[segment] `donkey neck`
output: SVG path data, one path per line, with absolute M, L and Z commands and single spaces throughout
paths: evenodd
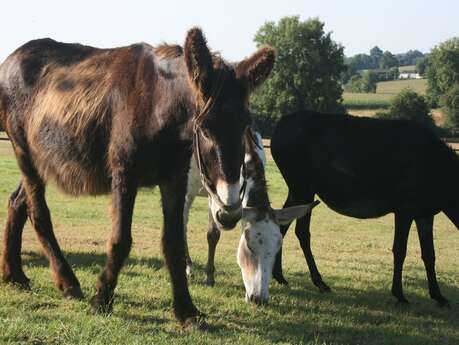
M 253 137 L 258 142 L 256 143 L 246 134 L 246 152 L 245 156 L 246 174 L 247 184 L 243 202 L 243 207 L 255 207 L 262 212 L 269 212 L 270 208 L 270 204 L 265 176 L 265 160 L 264 151 L 258 148 L 257 145 L 263 148 L 260 134 L 256 133 Z

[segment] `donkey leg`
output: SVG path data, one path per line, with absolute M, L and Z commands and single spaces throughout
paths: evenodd
M 433 238 L 433 216 L 426 218 L 419 218 L 415 219 L 416 224 L 421 248 L 422 257 L 425 267 L 427 275 L 428 280 L 429 292 L 432 299 L 436 300 L 440 307 L 449 306 L 448 300 L 443 297 L 440 291 L 436 276 L 435 267 L 435 254 Z
M 189 250 L 187 238 L 187 229 L 189 217 L 190 210 L 195 197 L 194 195 L 190 195 L 190 193 L 186 195 L 184 209 L 184 242 L 185 248 L 186 266 L 186 270 L 187 276 L 191 276 L 192 272 L 192 267 L 193 263 L 189 253 Z
M 23 183 L 27 196 L 27 208 L 30 219 L 35 229 L 38 238 L 51 265 L 54 279 L 57 286 L 62 292 L 65 297 L 83 298 L 83 295 L 79 283 L 70 266 L 65 259 L 64 255 L 61 251 L 53 230 L 50 213 L 45 198 L 45 189 L 43 184 L 40 179 L 32 174 L 24 177 Z
M 114 293 L 117 283 L 118 276 L 124 262 L 130 251 L 132 243 L 131 228 L 133 211 L 137 190 L 137 186 L 132 177 L 128 176 L 125 172 L 118 171 L 113 173 L 112 182 L 112 230 L 107 249 L 107 260 L 104 268 L 98 279 L 96 287 L 96 294 L 91 301 L 93 312 L 109 313 L 113 310 Z
M 6 225 L 4 235 L 2 262 L 1 268 L 3 281 L 17 284 L 24 288 L 29 288 L 29 280 L 24 273 L 22 268 L 21 251 L 23 227 L 27 219 L 27 215 L 26 194 L 21 182 L 17 189 L 11 194 L 8 206 L 8 212 Z
M 402 276 L 403 264 L 406 256 L 407 248 L 407 244 L 410 227 L 412 222 L 412 218 L 407 216 L 401 215 L 395 212 L 395 230 L 393 246 L 394 266 L 392 289 L 391 291 L 393 296 L 397 298 L 399 304 L 407 304 L 408 302 L 403 293 L 402 280 Z
M 175 316 L 182 324 L 195 323 L 200 321 L 200 313 L 193 303 L 189 293 L 186 272 L 186 263 L 185 259 L 183 215 L 186 187 L 186 178 L 176 177 L 170 182 L 160 186 L 164 219 L 162 241 L 163 250 L 167 267 L 169 271 L 172 283 L 173 301 L 173 305 Z
M 297 220 L 295 231 L 297 237 L 299 241 L 305 257 L 310 273 L 311 279 L 313 283 L 322 293 L 331 291 L 330 287 L 324 282 L 317 268 L 314 257 L 312 253 L 310 239 L 310 228 L 311 212 L 305 216 Z
M 215 258 L 216 247 L 220 238 L 221 233 L 216 226 L 212 216 L 211 211 L 209 211 L 209 226 L 207 234 L 208 248 L 208 261 L 206 267 L 206 273 L 207 277 L 206 284 L 210 286 L 214 286 L 215 282 L 214 276 L 215 270 L 214 262 Z
M 288 281 L 285 278 L 283 274 L 282 261 L 282 245 L 276 256 L 275 261 L 273 268 L 273 277 L 279 284 L 284 285 L 288 285 Z M 284 203 L 283 208 L 289 207 L 294 205 L 293 197 L 292 196 L 290 192 L 289 193 L 285 202 Z M 290 222 L 289 224 L 283 225 L 280 226 L 280 230 L 283 238 L 284 238 L 291 224 Z

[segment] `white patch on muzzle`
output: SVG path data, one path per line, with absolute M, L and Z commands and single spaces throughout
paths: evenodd
M 240 191 L 241 187 L 240 182 L 230 184 L 222 180 L 218 180 L 216 184 L 216 188 L 217 194 L 219 197 L 222 203 L 226 206 L 230 206 L 235 204 L 239 202 L 240 196 Z

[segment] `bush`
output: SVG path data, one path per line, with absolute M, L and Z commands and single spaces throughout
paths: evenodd
M 442 99 L 442 103 L 445 113 L 446 117 L 446 121 L 445 125 L 450 129 L 454 129 L 455 130 L 459 129 L 459 83 L 457 83 L 448 91 Z
M 436 128 L 432 117 L 430 113 L 430 109 L 424 97 L 418 94 L 414 91 L 408 88 L 402 90 L 392 101 L 388 110 L 388 112 L 379 113 L 375 115 L 380 118 L 391 119 L 402 119 L 414 121 L 422 124 L 430 128 Z
M 378 79 L 377 74 L 371 71 L 365 71 L 362 76 L 360 75 L 356 75 L 352 76 L 349 82 L 345 86 L 345 91 L 349 92 L 358 93 L 375 93 L 377 85 Z

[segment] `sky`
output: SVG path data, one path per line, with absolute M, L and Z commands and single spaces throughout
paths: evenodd
M 438 43 L 454 36 L 459 36 L 459 0 L 388 0 L 382 1 L 360 0 L 263 0 L 223 0 L 189 0 L 185 1 L 171 0 L 140 0 L 120 1 L 91 0 L 65 1 L 43 0 L 37 1 L 3 0 L 0 9 L 0 62 L 19 46 L 32 39 L 47 37 L 66 42 L 74 42 L 101 47 L 115 47 L 143 41 L 154 45 L 163 42 L 182 44 L 188 29 L 194 26 L 201 26 L 212 49 L 221 52 L 222 56 L 231 61 L 237 61 L 251 54 L 255 49 L 253 38 L 258 28 L 267 21 L 278 21 L 282 16 L 299 15 L 302 20 L 317 16 L 324 23 L 326 32 L 332 31 L 332 38 L 344 46 L 346 55 L 351 56 L 358 53 L 368 53 L 371 48 L 376 45 L 393 53 L 400 53 L 414 48 L 426 53 Z

